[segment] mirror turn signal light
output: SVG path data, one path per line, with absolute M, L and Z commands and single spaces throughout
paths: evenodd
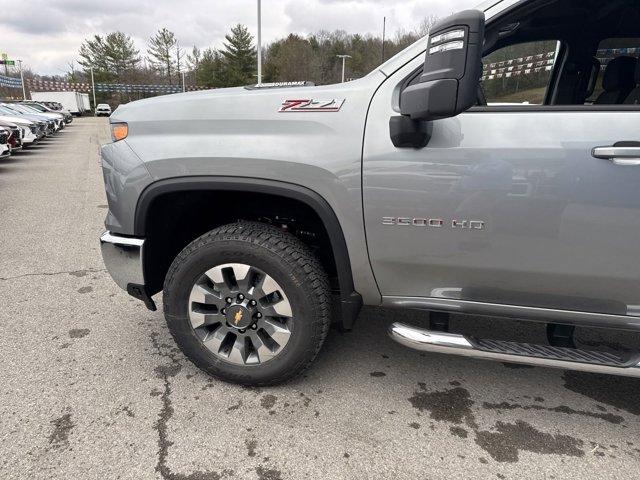
M 430 39 L 430 45 L 434 45 L 451 41 L 451 40 L 464 39 L 465 35 L 465 29 L 457 29 L 440 34 L 431 36 Z
M 111 132 L 112 140 L 115 142 L 125 139 L 128 135 L 128 123 L 111 123 Z

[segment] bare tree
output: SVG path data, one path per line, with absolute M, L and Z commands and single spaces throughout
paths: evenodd
M 183 50 L 180 47 L 180 45 L 178 41 L 176 41 L 175 52 L 176 64 L 178 77 L 182 72 L 183 59 L 185 55 Z M 178 82 L 180 82 L 180 78 L 179 77 Z
M 421 36 L 425 36 L 428 35 L 432 28 L 439 20 L 436 15 L 431 14 L 424 18 L 419 25 L 417 33 Z
M 75 61 L 73 60 L 69 62 L 68 63 L 69 71 L 67 75 L 68 77 L 69 82 L 77 82 L 77 74 L 75 66 Z

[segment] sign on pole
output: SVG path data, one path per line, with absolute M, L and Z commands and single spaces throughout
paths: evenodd
M 8 56 L 6 53 L 2 53 L 0 57 L 1 57 L 0 61 L 0 65 L 11 66 L 15 66 L 16 62 L 14 60 L 10 60 L 9 61 Z

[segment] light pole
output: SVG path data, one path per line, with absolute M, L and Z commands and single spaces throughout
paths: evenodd
M 382 45 L 382 61 L 384 64 L 385 58 L 385 50 L 386 30 L 386 15 L 383 19 L 383 26 Z
M 26 100 L 26 91 L 24 79 L 22 64 L 22 60 L 18 60 L 20 71 L 21 82 L 23 94 L 23 100 Z
M 92 67 L 90 68 L 91 74 L 91 78 L 93 97 L 94 109 L 97 107 L 96 100 L 95 86 L 94 77 L 94 68 Z
M 352 56 L 348 55 L 337 55 L 337 57 L 342 59 L 342 83 L 346 82 L 345 81 L 345 75 L 346 59 L 348 58 L 352 58 Z
M 257 13 L 258 23 L 257 46 L 257 53 L 258 57 L 257 61 L 258 69 L 258 74 L 257 79 L 258 85 L 262 85 L 262 25 L 261 4 L 261 0 L 257 0 Z

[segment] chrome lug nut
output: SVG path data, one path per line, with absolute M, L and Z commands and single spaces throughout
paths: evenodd
M 221 311 L 222 316 L 223 315 L 226 315 L 226 310 L 224 307 Z
M 257 325 L 255 324 L 254 324 L 250 327 L 252 328 L 250 329 L 257 330 Z
M 237 298 L 238 298 L 238 301 L 242 302 L 244 299 L 245 298 L 243 294 L 239 294 Z
M 256 316 L 258 319 L 262 318 L 262 315 L 259 311 Z
M 255 300 L 251 300 L 250 305 L 255 307 L 257 305 L 257 301 Z
M 231 304 L 233 300 L 232 299 L 231 297 L 227 297 L 226 299 L 226 303 L 229 304 Z

